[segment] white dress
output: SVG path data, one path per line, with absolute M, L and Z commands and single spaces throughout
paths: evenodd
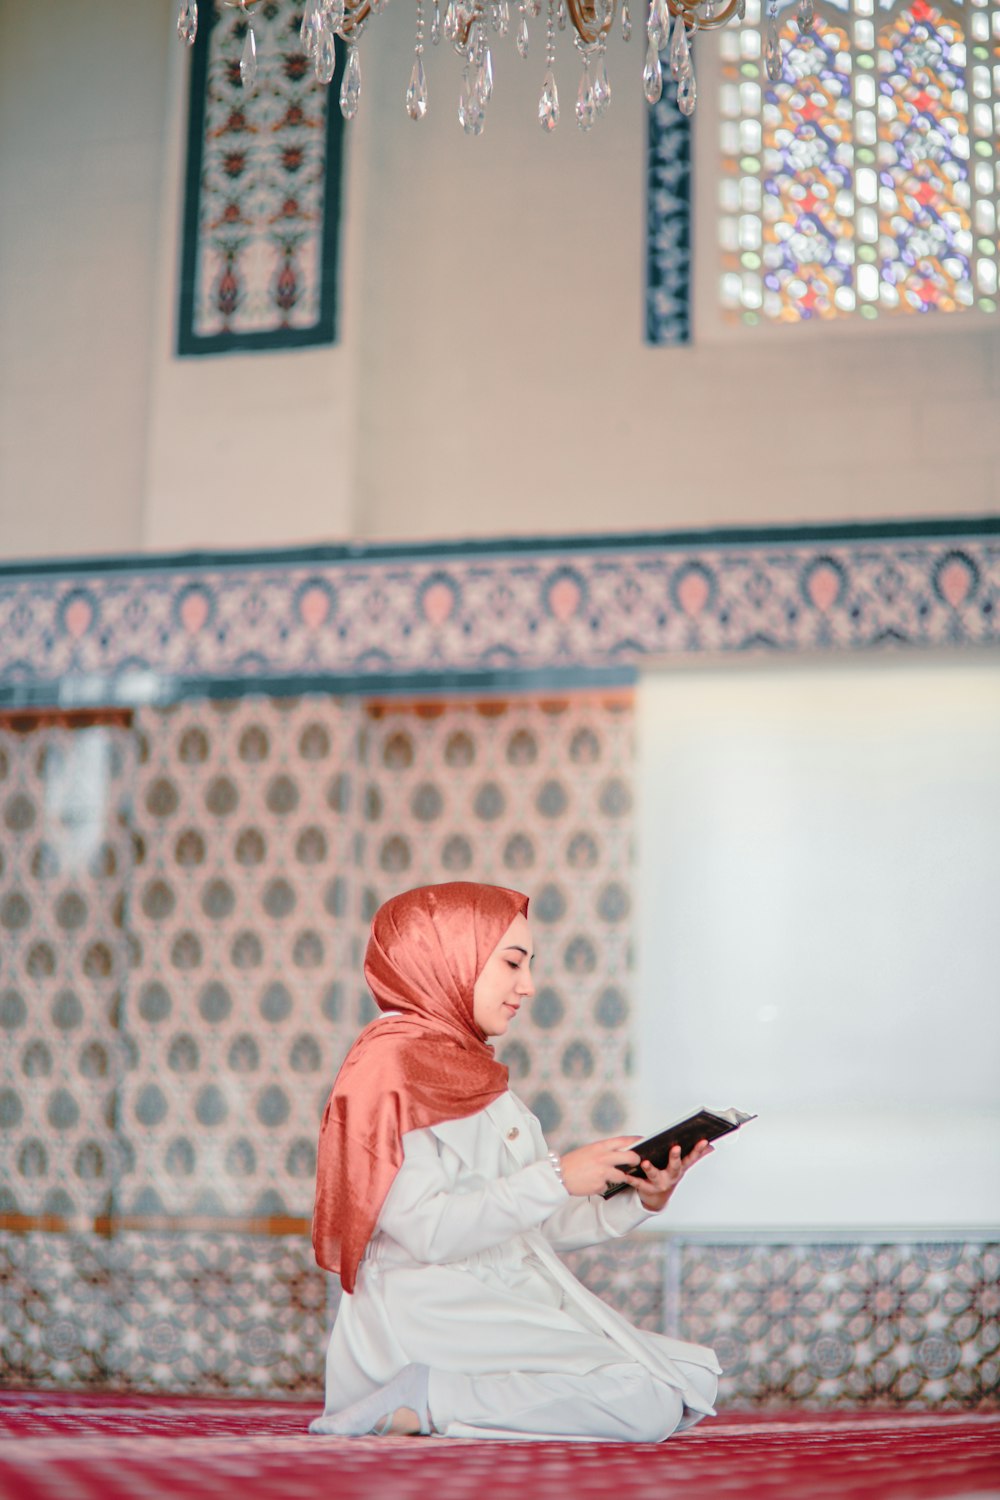
M 343 1297 L 330 1341 L 326 1367 L 326 1413 L 336 1413 L 385 1384 L 410 1362 L 430 1366 L 430 1407 L 436 1430 L 450 1436 L 525 1438 L 551 1436 L 656 1440 L 712 1411 L 720 1368 L 711 1350 L 638 1330 L 582 1286 L 555 1254 L 625 1235 L 649 1216 L 635 1193 L 571 1198 L 554 1171 L 538 1121 L 516 1096 L 508 1092 L 474 1116 L 408 1132 L 403 1139 L 404 1157 L 360 1266 L 354 1292 Z

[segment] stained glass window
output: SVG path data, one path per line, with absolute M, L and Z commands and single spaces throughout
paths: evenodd
M 722 32 L 720 99 L 722 166 L 720 188 L 721 300 L 728 317 L 749 323 L 976 309 L 993 314 L 998 307 L 998 139 L 1000 135 L 1000 4 L 985 0 L 935 6 L 924 0 L 820 0 L 812 28 L 800 29 L 796 0 L 767 5 L 776 16 L 781 48 L 780 77 L 770 78 L 765 65 L 767 22 L 759 0 L 747 0 L 746 22 Z

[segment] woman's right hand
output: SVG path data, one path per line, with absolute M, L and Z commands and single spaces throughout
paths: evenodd
M 603 1192 L 607 1186 L 620 1182 L 635 1183 L 619 1168 L 639 1165 L 640 1157 L 629 1147 L 642 1138 L 638 1136 L 620 1136 L 598 1141 L 571 1151 L 561 1157 L 561 1166 L 564 1185 L 572 1196 L 588 1196 Z

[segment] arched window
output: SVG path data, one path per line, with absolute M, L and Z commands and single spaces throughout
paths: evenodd
M 977 309 L 992 314 L 998 306 L 997 141 L 1000 131 L 1000 4 L 977 0 L 958 6 L 915 0 L 821 0 L 811 29 L 801 30 L 794 0 L 771 2 L 762 17 L 760 0 L 747 0 L 746 23 L 721 35 L 720 121 L 722 156 L 719 227 L 722 254 L 721 301 L 728 316 L 749 323 Z M 781 41 L 780 77 L 769 78 L 763 56 L 771 17 Z

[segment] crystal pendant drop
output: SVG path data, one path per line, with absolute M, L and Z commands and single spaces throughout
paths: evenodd
M 557 12 L 557 26 L 560 31 L 565 31 L 567 23 L 567 12 L 564 0 L 559 0 Z
M 340 91 L 340 106 L 343 117 L 348 120 L 353 120 L 357 115 L 360 101 L 361 85 L 361 74 L 358 47 L 353 43 L 348 50 L 347 60 Z
M 497 9 L 497 23 L 496 27 L 498 34 L 502 37 L 508 33 L 510 26 L 510 12 L 508 0 L 500 0 Z
M 595 104 L 598 114 L 602 116 L 607 113 L 611 100 L 611 90 L 607 72 L 606 57 L 602 50 L 600 55 L 594 79 L 594 94 Z
M 689 61 L 687 69 L 682 75 L 678 85 L 677 96 L 678 107 L 683 114 L 690 117 L 694 113 L 697 97 L 697 87 L 693 67 Z
M 315 29 L 320 19 L 320 0 L 307 0 L 302 17 L 299 34 L 301 47 L 307 56 L 311 56 L 315 45 Z
M 690 53 L 685 24 L 682 17 L 679 13 L 676 18 L 671 39 L 669 59 L 671 75 L 674 80 L 679 80 L 690 65 Z
M 522 12 L 519 22 L 516 35 L 516 47 L 519 55 L 524 59 L 528 58 L 529 48 L 529 35 L 526 14 Z
M 815 21 L 815 13 L 814 0 L 799 0 L 797 12 L 797 22 L 800 33 L 806 34 L 813 32 Z
M 485 107 L 478 90 L 479 76 L 480 70 L 470 54 L 463 70 L 458 109 L 459 120 L 466 134 L 476 136 L 482 133 L 485 120 Z
M 669 14 L 665 0 L 651 0 L 647 25 L 647 35 L 650 41 L 654 43 L 659 51 L 665 46 L 669 36 Z
M 746 16 L 746 0 L 737 0 L 736 16 L 740 22 L 744 21 Z
M 772 82 L 778 82 L 782 79 L 783 68 L 780 41 L 778 31 L 777 16 L 772 14 L 768 16 L 765 32 L 764 58 L 767 75 Z
M 334 32 L 327 23 L 322 28 L 317 49 L 315 55 L 315 73 L 318 81 L 327 86 L 332 82 L 336 68 L 336 53 Z
M 586 59 L 578 91 L 576 106 L 576 115 L 579 128 L 585 132 L 590 130 L 594 124 L 597 117 L 597 113 L 593 81 L 591 76 L 589 59 Z
M 425 76 L 422 61 L 422 57 L 418 54 L 415 58 L 405 98 L 407 112 L 410 118 L 416 121 L 425 118 L 427 111 L 427 94 Z
M 645 97 L 650 104 L 655 104 L 661 96 L 662 90 L 662 69 L 658 51 L 654 42 L 650 40 L 648 44 L 643 75 L 643 86 Z
M 328 29 L 335 33 L 342 32 L 346 16 L 346 9 L 345 0 L 333 0 L 326 8 L 326 20 Z
M 255 35 L 252 26 L 248 26 L 240 63 L 240 73 L 242 85 L 248 92 L 252 92 L 256 86 L 258 71 L 258 65 Z
M 444 22 L 444 33 L 448 40 L 454 43 L 458 34 L 459 24 L 456 0 L 449 0 L 446 10 Z
M 432 45 L 436 46 L 440 44 L 442 30 L 439 0 L 434 0 L 430 37 Z
M 559 121 L 559 104 L 557 88 L 553 70 L 549 68 L 546 72 L 544 79 L 542 92 L 539 100 L 538 115 L 540 125 L 548 132 L 554 131 Z
M 315 59 L 319 46 L 324 20 L 321 3 L 317 0 L 311 9 L 306 7 L 298 34 L 304 54 Z
M 483 107 L 491 100 L 493 92 L 493 72 L 491 50 L 485 46 L 482 59 L 476 78 L 476 91 Z
M 621 33 L 623 41 L 627 43 L 630 39 L 632 32 L 632 23 L 629 5 L 626 0 L 623 1 L 621 12 Z
M 474 63 L 469 62 L 463 71 L 459 105 L 459 119 L 466 134 L 476 136 L 481 135 L 485 121 L 485 107 L 479 91 L 479 75 L 481 70 L 477 68 Z
M 177 21 L 177 32 L 179 39 L 190 46 L 194 44 L 196 38 L 198 26 L 198 6 L 195 0 L 182 0 Z

